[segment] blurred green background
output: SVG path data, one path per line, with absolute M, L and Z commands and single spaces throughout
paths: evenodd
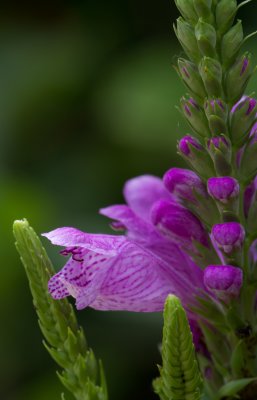
M 160 175 L 171 166 L 184 164 L 177 158 L 175 145 L 177 138 L 189 132 L 176 109 L 179 97 L 184 91 L 172 67 L 175 57 L 181 53 L 172 31 L 172 23 L 178 14 L 172 1 L 136 0 L 85 0 L 47 1 L 35 3 L 11 0 L 0 5 L 1 56 L 0 69 L 1 90 L 0 95 L 0 224 L 1 246 L 0 301 L 1 324 L 0 335 L 0 398 L 6 400 L 59 399 L 62 388 L 55 375 L 56 366 L 44 349 L 25 275 L 14 247 L 11 228 L 13 220 L 26 217 L 39 234 L 61 226 L 74 226 L 90 232 L 110 232 L 107 220 L 97 214 L 99 208 L 122 201 L 122 187 L 125 180 L 133 176 L 148 173 Z M 97 355 L 103 359 L 109 386 L 110 400 L 152 399 L 156 398 L 151 389 L 151 380 L 158 374 L 156 365 L 160 360 L 157 346 L 161 338 L 162 318 L 160 314 L 144 314 L 101 312 L 88 309 L 78 313 L 79 320 L 85 329 L 89 343 Z M 256 4 L 251 4 L 239 13 L 244 18 L 247 33 L 256 25 Z M 66 261 L 44 240 L 45 245 L 57 269 Z M 255 39 L 251 39 L 250 46 L 255 48 Z M 257 87 L 256 77 L 251 87 Z

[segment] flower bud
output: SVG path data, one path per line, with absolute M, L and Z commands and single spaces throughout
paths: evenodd
M 191 151 L 191 146 L 196 149 L 200 150 L 204 150 L 203 146 L 200 144 L 198 140 L 193 137 L 189 135 L 184 136 L 179 142 L 178 147 L 179 151 L 186 156 L 190 156 L 189 157 L 193 156 L 193 154 Z
M 225 134 L 227 133 L 227 120 L 228 112 L 227 105 L 220 99 L 214 99 L 210 100 L 206 100 L 204 105 L 205 111 L 206 116 L 208 120 L 210 129 L 212 134 L 216 136 L 216 135 Z
M 204 113 L 200 107 L 193 98 L 188 98 L 182 97 L 181 102 L 180 100 L 181 106 L 181 108 L 188 122 L 191 127 L 199 136 L 203 137 L 210 136 L 210 132 L 208 124 L 208 122 Z
M 244 229 L 242 225 L 236 222 L 226 222 L 228 223 L 218 224 L 214 225 L 212 229 L 212 235 L 219 249 L 225 254 L 229 255 L 234 252 L 236 252 L 242 249 L 243 241 L 244 243 L 245 233 Z
M 246 53 L 238 59 L 229 70 L 225 78 L 225 85 L 227 97 L 230 103 L 234 103 L 243 96 L 245 89 L 250 78 L 253 72 L 251 57 L 250 53 Z
M 198 63 L 201 57 L 201 56 L 197 43 L 194 30 L 190 24 L 185 21 L 181 16 L 177 20 L 177 26 L 174 25 L 174 29 L 175 33 L 185 52 L 189 57 L 191 59 L 195 62 Z
M 233 178 L 228 176 L 223 176 L 225 177 L 213 177 L 208 180 L 207 185 L 208 192 L 210 195 L 212 197 L 217 201 L 224 204 L 227 204 L 234 201 L 236 199 L 238 199 L 240 189 L 239 184 L 237 180 Z
M 213 26 L 212 25 L 205 22 L 204 22 L 201 17 L 195 27 L 195 34 L 200 52 L 205 56 L 215 57 L 216 53 L 215 46 L 216 48 L 216 32 Z
M 230 119 L 231 137 L 234 144 L 240 145 L 244 140 L 248 134 L 255 121 L 256 121 L 257 103 L 256 99 L 244 96 L 241 100 L 234 105 L 231 111 Z
M 193 0 L 175 0 L 175 3 L 180 13 L 186 21 L 187 21 L 191 24 L 194 25 L 197 23 L 198 17 L 195 10 L 193 2 Z
M 199 72 L 202 78 L 206 91 L 207 92 L 209 96 L 220 97 L 221 97 L 222 93 L 222 68 L 220 63 L 216 60 L 212 58 L 208 57 L 203 57 L 199 65 Z
M 217 2 L 216 11 L 216 25 L 219 34 L 221 38 L 223 34 L 228 31 L 228 29 L 232 26 L 237 10 L 237 1 L 235 0 L 221 0 Z
M 209 246 L 209 239 L 208 235 L 199 219 L 196 216 L 183 206 L 176 203 L 165 200 L 158 200 L 153 206 L 151 214 L 152 221 L 163 234 L 184 247 L 190 251 L 195 251 L 194 241 L 199 243 L 208 248 Z
M 200 178 L 193 171 L 179 168 L 172 168 L 166 172 L 163 179 L 165 187 L 174 195 L 178 197 L 179 199 L 184 200 L 192 201 L 193 202 L 197 202 L 195 192 L 204 197 L 207 197 L 207 192 L 204 184 Z
M 206 97 L 206 93 L 202 80 L 199 75 L 197 66 L 186 59 L 180 58 L 178 60 L 178 66 L 179 74 L 187 88 L 195 95 L 201 97 L 199 98 L 204 98 Z
M 213 161 L 217 174 L 222 176 L 229 175 L 231 172 L 231 145 L 228 138 L 222 135 L 221 135 L 208 140 L 207 145 L 208 150 L 211 157 Z
M 196 170 L 199 175 L 207 179 L 210 175 L 215 175 L 215 169 L 214 171 L 213 163 L 209 155 L 204 148 L 193 136 L 187 135 L 180 140 L 178 144 L 178 151 L 185 161 Z
M 230 265 L 209 265 L 204 271 L 204 283 L 207 288 L 217 296 L 220 300 L 228 301 L 239 296 L 243 281 L 243 273 L 241 269 Z
M 211 226 L 219 217 L 219 213 L 216 205 L 213 201 L 208 195 L 205 185 L 198 175 L 193 172 L 194 171 L 178 168 L 173 168 L 165 173 L 163 180 L 165 186 L 171 194 L 177 197 L 182 203 L 184 205 L 204 222 Z
M 221 53 L 223 64 L 226 67 L 230 65 L 234 62 L 240 48 L 243 42 L 243 30 L 241 21 L 238 21 L 236 25 L 235 25 L 223 36 L 221 44 Z

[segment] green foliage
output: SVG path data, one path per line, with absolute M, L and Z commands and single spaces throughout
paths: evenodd
M 48 293 L 47 283 L 54 271 L 50 261 L 38 237 L 25 219 L 21 221 L 15 221 L 13 226 L 17 249 L 21 257 L 29 282 L 34 304 L 39 320 L 39 326 L 46 340 L 44 344 L 49 353 L 52 357 L 63 370 L 58 376 L 65 387 L 72 392 L 76 400 L 107 400 L 107 390 L 105 382 L 102 364 L 96 360 L 92 350 L 88 348 L 83 330 L 78 326 L 72 306 L 66 299 L 58 301 L 53 300 Z
M 201 395 L 202 380 L 199 370 L 198 364 L 195 357 L 195 351 L 192 339 L 192 336 L 187 319 L 186 314 L 179 299 L 173 295 L 169 295 L 165 303 L 164 316 L 164 322 L 162 346 L 162 360 L 163 364 L 160 368 L 160 377 L 155 380 L 153 384 L 155 392 L 158 394 L 161 400 L 199 400 Z
M 245 378 L 243 379 L 242 379 L 231 381 L 224 385 L 218 392 L 214 399 L 214 400 L 218 400 L 229 397 L 233 397 L 240 391 L 246 387 L 251 383 L 257 379 L 255 378 Z

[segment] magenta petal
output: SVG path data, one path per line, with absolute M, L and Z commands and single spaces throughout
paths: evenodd
M 196 202 L 195 192 L 202 195 L 202 196 L 207 197 L 207 192 L 205 186 L 202 181 L 196 173 L 190 170 L 179 168 L 172 168 L 166 172 L 163 178 L 164 184 L 169 191 L 180 199 L 185 200 L 192 201 Z
M 171 196 L 165 188 L 161 179 L 157 177 L 149 175 L 144 175 L 128 180 L 124 187 L 124 196 L 127 203 L 132 210 L 143 219 L 148 221 L 150 217 L 150 210 L 154 202 L 160 199 L 171 199 Z
M 127 240 L 123 245 L 119 254 L 111 258 L 87 250 L 81 249 L 81 261 L 77 261 L 71 258 L 62 270 L 50 279 L 49 284 L 49 290 L 52 296 L 57 299 L 70 295 L 76 298 L 76 305 L 78 309 L 90 306 L 97 309 L 106 310 L 118 310 L 141 311 L 150 312 L 162 310 L 165 299 L 170 292 L 181 296 L 181 290 L 184 282 L 180 283 L 180 278 L 175 270 L 173 274 L 163 261 L 150 252 Z
M 74 228 L 68 227 L 62 227 L 64 228 L 59 228 L 47 233 L 41 235 L 48 238 L 53 244 L 61 246 L 70 247 L 80 247 L 110 256 L 116 255 L 119 251 L 120 247 L 126 239 L 122 236 L 109 235 L 95 234 L 88 234 Z
M 226 253 L 230 253 L 241 249 L 245 236 L 245 231 L 243 227 L 240 223 L 234 222 L 226 222 L 228 223 L 217 224 L 213 226 L 212 231 L 212 235 L 218 247 Z
M 239 184 L 237 180 L 232 177 L 223 176 L 225 177 L 223 177 L 213 177 L 208 180 L 208 191 L 211 196 L 215 199 L 221 202 L 226 204 L 227 203 L 232 199 L 239 196 Z
M 208 248 L 209 242 L 208 235 L 200 221 L 197 217 L 184 207 L 178 204 L 164 200 L 160 200 L 153 205 L 152 212 L 152 218 L 153 224 L 157 226 L 161 232 L 172 240 L 183 246 L 187 247 L 191 250 L 194 248 L 193 241 L 199 242 Z
M 231 298 L 239 296 L 243 280 L 243 273 L 241 269 L 233 266 L 227 265 L 209 265 L 204 271 L 204 282 L 206 286 L 209 290 L 214 292 L 218 297 L 224 300 L 227 300 Z
M 153 225 L 149 223 L 142 219 L 138 216 L 126 205 L 115 205 L 113 206 L 107 207 L 100 210 L 100 214 L 101 214 L 118 221 L 127 229 L 127 236 L 130 238 L 144 243 L 157 238 L 158 234 Z

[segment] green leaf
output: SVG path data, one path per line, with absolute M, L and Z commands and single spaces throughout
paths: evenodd
M 195 352 L 191 333 L 185 312 L 179 299 L 175 296 L 169 295 L 165 303 L 164 316 L 164 321 L 162 347 L 162 359 L 163 365 L 160 369 L 160 378 L 154 381 L 154 390 L 162 400 L 199 400 L 201 396 L 202 381 L 197 361 L 195 356 Z
M 221 387 L 216 396 L 214 399 L 215 400 L 219 400 L 223 398 L 224 397 L 230 397 L 235 395 L 244 388 L 251 383 L 257 379 L 255 378 L 245 378 L 243 379 L 235 380 L 228 383 Z
M 61 373 L 57 373 L 61 381 L 66 388 L 71 391 L 76 400 L 108 400 L 107 389 L 102 364 L 96 360 L 93 352 L 87 346 L 85 336 L 83 331 L 78 325 L 74 311 L 67 299 L 56 301 L 49 295 L 47 285 L 50 277 L 54 274 L 54 270 L 45 250 L 42 245 L 38 237 L 25 219 L 20 221 L 15 221 L 13 228 L 16 241 L 16 246 L 19 253 L 27 275 L 34 303 L 39 320 L 39 325 L 43 335 L 47 341 L 44 344 L 50 355 L 63 370 Z

